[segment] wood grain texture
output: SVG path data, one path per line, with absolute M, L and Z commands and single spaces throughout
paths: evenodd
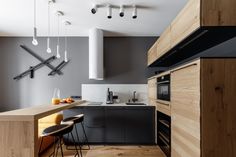
M 157 58 L 159 58 L 168 51 L 171 47 L 171 28 L 169 25 L 166 29 L 158 39 L 157 42 L 156 46 Z
M 100 145 L 102 146 L 91 146 L 91 149 L 87 151 L 88 150 L 83 150 L 83 157 L 165 157 L 164 153 L 161 150 L 158 146 L 104 146 Z M 74 157 L 74 151 L 65 150 L 64 157 Z M 52 149 L 39 156 L 42 157 L 48 157 L 52 150 Z M 60 153 L 59 154 L 60 156 Z
M 202 68 L 201 73 L 202 78 L 201 81 L 201 112 L 202 120 L 201 124 L 202 150 L 202 157 L 236 157 L 236 59 L 204 59 L 201 63 Z
M 236 8 L 235 10 L 236 5 L 236 1 L 234 0 L 201 0 L 201 25 L 204 26 L 236 26 L 236 17 L 235 19 L 236 12 Z
M 158 78 L 154 77 L 153 78 L 148 80 L 148 99 L 149 105 L 155 106 L 156 105 L 157 93 L 157 86 L 156 81 L 157 83 L 157 79 Z
M 158 111 L 170 116 L 171 116 L 170 103 L 169 104 L 167 103 L 162 103 L 162 102 L 157 100 L 156 103 L 155 107 L 156 105 L 156 110 L 158 110 Z
M 173 47 L 175 46 L 189 35 L 200 27 L 200 0 L 189 0 L 189 1 L 186 5 L 181 11 L 171 24 L 171 47 Z
M 28 108 L 21 109 L 4 112 L 0 113 L 0 121 L 29 121 L 36 120 L 58 112 L 63 110 L 71 108 L 77 105 L 79 105 L 84 103 L 87 101 L 80 100 L 82 101 L 77 101 L 73 103 L 69 104 L 65 104 L 53 105 L 52 104 L 46 105 L 36 106 Z
M 156 51 L 157 46 L 157 42 L 155 42 L 151 48 L 149 50 L 147 54 L 147 64 L 148 66 L 154 62 L 157 58 L 157 49 Z
M 10 122 L 2 121 L 0 123 L 0 156 L 3 157 L 32 157 L 37 156 L 37 143 L 34 142 L 38 136 L 37 131 L 37 127 L 34 123 L 34 122 L 25 121 L 19 122 L 20 121 L 15 122 L 11 121 Z M 37 134 L 37 136 L 34 135 Z
M 183 68 L 174 70 L 171 74 L 171 125 L 172 123 L 171 130 L 171 151 L 172 157 L 200 157 L 200 62 L 196 60 L 192 66 L 181 67 Z

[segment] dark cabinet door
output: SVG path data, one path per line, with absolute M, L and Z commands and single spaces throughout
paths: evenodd
M 88 137 L 89 144 L 90 143 L 104 143 L 105 141 L 105 111 L 104 107 L 100 107 L 92 106 L 90 107 L 86 107 L 84 110 L 85 115 L 86 115 L 84 120 L 85 130 Z
M 155 127 L 154 110 L 156 110 L 152 107 L 126 107 L 125 112 L 125 143 L 128 144 L 154 144 L 155 142 Z
M 111 107 L 106 107 L 105 111 L 106 115 L 106 124 L 105 139 L 106 143 L 117 144 L 123 144 L 125 141 L 125 126 L 124 107 L 121 107 L 113 106 Z
M 75 116 L 80 114 L 84 114 L 84 107 L 73 107 L 75 108 L 68 109 L 63 111 L 63 116 L 64 120 L 66 118 Z M 85 141 L 85 139 L 81 125 L 82 124 L 78 124 L 76 125 L 79 136 L 80 143 L 81 142 Z M 64 134 L 63 140 L 64 138 L 64 143 L 67 145 L 73 145 L 73 141 L 71 136 L 65 135 Z M 76 136 L 76 134 L 75 127 L 74 127 L 72 132 L 75 138 L 76 142 L 78 142 L 78 140 Z M 86 115 L 85 116 L 86 118 Z
M 91 106 L 88 106 L 84 107 L 76 107 L 66 110 L 63 112 L 64 118 L 65 118 L 77 115 L 83 113 L 84 115 L 84 125 L 85 131 L 87 135 L 89 143 L 104 143 L 105 141 L 105 114 L 104 107 Z M 81 124 L 78 124 L 76 125 L 79 136 L 80 143 L 85 141 L 85 137 L 83 132 Z M 64 138 L 65 144 L 73 144 L 72 142 L 72 138 L 65 135 Z M 75 130 L 75 126 L 73 130 L 73 134 L 76 138 Z

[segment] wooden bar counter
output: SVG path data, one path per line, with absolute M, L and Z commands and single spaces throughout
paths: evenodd
M 0 113 L 0 157 L 38 157 L 38 119 L 42 118 L 47 116 L 78 105 L 85 103 L 85 101 L 81 100 L 70 104 L 48 105 L 37 106 L 29 108 L 21 109 L 5 112 Z

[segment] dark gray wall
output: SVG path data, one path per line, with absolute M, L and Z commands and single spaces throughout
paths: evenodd
M 52 96 L 54 87 L 57 87 L 61 89 L 61 96 L 66 97 L 72 95 L 81 95 L 81 83 L 98 83 L 125 84 L 141 84 L 146 83 L 146 78 L 150 70 L 155 72 L 157 68 L 146 70 L 146 53 L 157 38 L 153 37 L 118 37 L 114 38 L 108 37 L 104 39 L 105 67 L 105 73 L 106 77 L 104 81 L 98 81 L 88 80 L 88 38 L 84 37 L 72 37 L 68 38 L 68 51 L 71 62 L 63 69 L 64 75 L 52 77 L 46 76 L 50 71 L 50 69 L 46 67 L 41 68 L 35 72 L 35 78 L 33 79 L 26 77 L 18 81 L 13 80 L 13 77 L 29 68 L 29 67 L 37 64 L 40 62 L 19 47 L 20 44 L 24 44 L 46 59 L 51 56 L 46 53 L 46 42 L 45 38 L 39 38 L 39 45 L 34 47 L 31 43 L 32 38 L 24 37 L 0 37 L 0 52 L 1 56 L 0 61 L 0 73 L 1 71 L 0 84 L 1 91 L 0 98 L 0 111 L 2 111 L 31 106 L 36 105 L 47 104 L 50 100 Z M 55 54 L 56 40 L 54 37 L 52 41 L 53 54 Z M 61 53 L 63 53 L 64 38 L 61 38 Z M 56 66 L 63 59 L 60 59 L 52 63 Z

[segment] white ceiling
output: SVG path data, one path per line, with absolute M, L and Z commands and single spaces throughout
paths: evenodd
M 182 8 L 186 4 L 187 0 L 56 0 L 56 3 L 52 5 L 51 21 L 52 25 L 52 36 L 56 35 L 56 23 L 57 17 L 52 13 L 56 10 L 60 10 L 63 11 L 65 15 L 60 20 L 69 20 L 72 24 L 67 31 L 69 36 L 88 36 L 88 29 L 95 27 L 105 30 L 105 36 L 159 36 L 175 17 Z M 31 36 L 33 32 L 33 0 L 0 0 L 0 36 Z M 117 9 L 112 11 L 113 19 L 107 19 L 106 14 L 106 9 L 99 9 L 95 15 L 90 12 L 93 3 L 109 3 L 115 5 L 128 4 L 135 4 L 147 7 L 142 9 L 138 9 L 138 19 L 132 19 L 132 9 L 125 10 L 125 15 L 123 18 L 119 17 L 119 9 Z M 37 18 L 38 36 L 47 36 L 47 0 L 37 0 Z M 61 28 L 61 35 L 64 35 L 64 27 L 62 23 Z

